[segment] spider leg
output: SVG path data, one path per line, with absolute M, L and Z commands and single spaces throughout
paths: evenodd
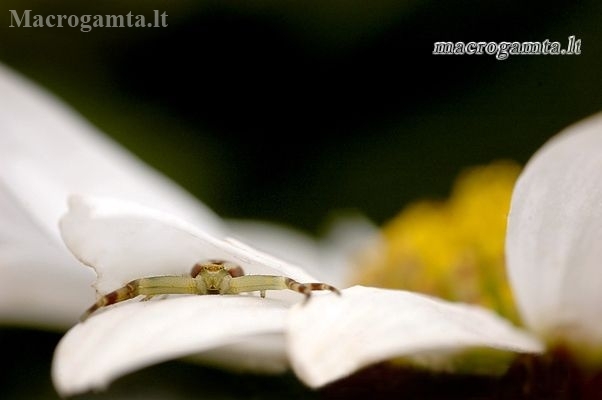
M 291 290 L 296 291 L 305 295 L 304 304 L 308 301 L 311 296 L 311 292 L 317 290 L 328 290 L 333 292 L 340 296 L 341 292 L 335 287 L 331 285 L 324 283 L 300 283 L 290 278 L 286 278 L 287 288 Z
M 101 297 L 81 316 L 80 320 L 83 321 L 89 317 L 95 311 L 103 307 L 123 301 L 134 298 L 140 295 L 145 295 L 145 301 L 156 295 L 167 294 L 206 294 L 204 286 L 197 285 L 197 281 L 191 277 L 171 276 L 160 276 L 158 277 L 151 277 L 134 280 L 122 287 Z
M 300 283 L 290 278 L 281 276 L 259 275 L 247 275 L 233 278 L 229 282 L 229 287 L 226 293 L 231 294 L 246 292 L 259 291 L 262 298 L 267 290 L 276 290 L 289 289 L 306 295 L 306 302 L 310 297 L 313 290 L 329 290 L 340 295 L 340 291 L 336 288 L 330 285 L 323 283 Z

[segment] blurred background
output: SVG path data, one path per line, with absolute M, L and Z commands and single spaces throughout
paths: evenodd
M 288 224 L 312 234 L 319 234 L 333 213 L 349 210 L 359 211 L 378 224 L 388 221 L 412 199 L 446 197 L 455 176 L 466 167 L 509 158 L 524 164 L 531 154 L 560 129 L 602 109 L 602 52 L 601 3 L 597 1 L 448 1 L 292 1 L 130 1 L 4 1 L 0 14 L 0 60 L 52 91 L 125 147 L 187 189 L 224 217 L 260 219 Z M 204 376 L 207 383 L 237 381 L 224 391 L 207 387 L 206 398 L 268 397 L 285 392 L 292 398 L 309 395 L 291 376 L 280 380 L 242 378 L 176 363 L 167 363 L 121 379 L 109 393 L 89 398 L 169 398 L 206 397 L 195 390 L 182 388 Z M 5 327 L 0 330 L 1 343 L 21 343 L 21 349 L 4 347 L 0 381 L 0 398 L 56 398 L 48 376 L 51 354 L 60 335 Z M 151 19 L 154 8 L 167 13 L 168 28 L 94 28 L 85 34 L 76 28 L 10 28 L 10 9 L 38 14 L 143 14 Z M 559 41 L 565 47 L 570 34 L 581 40 L 581 56 L 512 56 L 500 62 L 493 56 L 433 56 L 434 41 Z M 157 383 L 152 378 L 159 375 L 171 378 Z

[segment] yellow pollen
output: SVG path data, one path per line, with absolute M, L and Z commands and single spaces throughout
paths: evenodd
M 454 185 L 450 198 L 444 201 L 420 201 L 409 205 L 381 229 L 385 241 L 376 249 L 372 248 L 359 257 L 358 273 L 353 281 L 367 285 L 416 291 L 438 296 L 449 300 L 484 305 L 515 321 L 517 317 L 506 276 L 504 257 L 504 242 L 507 218 L 512 190 L 521 168 L 511 161 L 498 161 L 486 166 L 474 167 L 461 173 Z

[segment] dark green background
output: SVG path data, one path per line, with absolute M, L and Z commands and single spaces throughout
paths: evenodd
M 522 163 L 556 131 L 601 109 L 602 5 L 599 1 L 487 1 L 351 1 L 347 2 L 215 1 L 162 1 L 39 2 L 5 0 L 0 11 L 0 59 L 50 89 L 111 136 L 152 165 L 170 176 L 223 216 L 267 219 L 287 223 L 316 234 L 333 211 L 356 209 L 381 224 L 414 198 L 446 196 L 454 177 L 465 167 L 507 157 Z M 153 8 L 168 12 L 169 28 L 99 28 L 85 34 L 74 28 L 10 28 L 10 9 L 31 9 L 38 14 L 152 14 Z M 434 41 L 558 41 L 565 45 L 570 34 L 582 40 L 581 56 L 513 56 L 502 62 L 491 56 L 432 56 Z M 8 383 L 1 384 L 14 397 L 32 380 L 46 383 L 47 358 L 57 337 L 27 332 L 43 344 L 27 363 L 19 362 Z M 3 343 L 19 336 L 11 330 L 0 333 Z M 23 364 L 43 365 L 31 375 Z

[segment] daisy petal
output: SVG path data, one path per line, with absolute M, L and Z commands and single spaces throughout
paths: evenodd
M 254 274 L 283 275 L 302 281 L 315 280 L 300 269 L 254 249 L 232 239 L 218 239 L 173 216 L 132 203 L 109 199 L 74 196 L 69 201 L 70 210 L 61 220 L 60 226 L 64 241 L 76 257 L 85 264 L 94 268 L 98 276 L 95 286 L 99 292 L 104 293 L 120 287 L 131 280 L 151 276 L 188 274 L 195 263 L 209 259 L 221 259 L 234 262 L 242 266 L 246 273 Z M 299 300 L 299 294 L 284 292 L 285 297 Z M 273 292 L 273 296 L 279 296 L 278 292 Z
M 398 357 L 409 357 L 430 352 L 443 352 L 481 347 L 518 352 L 538 352 L 543 349 L 538 341 L 489 311 L 478 307 L 452 303 L 422 295 L 409 292 L 356 286 L 343 290 L 342 296 L 323 296 L 303 305 L 297 305 L 292 309 L 287 326 L 288 349 L 292 366 L 299 377 L 309 386 L 318 387 L 346 376 L 369 364 Z
M 58 238 L 57 221 L 66 210 L 65 200 L 70 193 L 104 196 L 113 196 L 137 202 L 173 214 L 209 229 L 221 230 L 219 219 L 208 209 L 181 188 L 140 161 L 108 138 L 57 99 L 16 74 L 4 66 L 0 65 L 0 174 L 0 180 L 4 186 L 29 212 L 39 225 Z
M 2 322 L 23 325 L 31 325 L 60 330 L 73 325 L 84 308 L 94 301 L 94 292 L 89 287 L 95 278 L 92 271 L 81 266 L 61 243 L 60 247 L 33 223 L 28 215 L 8 193 L 0 189 L 0 274 L 0 318 Z
M 0 318 L 3 322 L 63 329 L 72 325 L 95 295 L 90 285 L 94 278 L 93 271 L 81 267 L 68 251 L 60 238 L 58 220 L 66 210 L 66 198 L 71 193 L 110 195 L 132 200 L 175 214 L 204 227 L 206 231 L 221 232 L 221 222 L 211 211 L 175 184 L 148 167 L 104 135 L 59 100 L 0 63 L 0 222 Z
M 570 127 L 552 139 L 537 152 L 529 162 L 518 181 L 513 194 L 506 244 L 508 269 L 515 296 L 527 326 L 549 340 L 563 340 L 574 343 L 602 345 L 602 262 L 602 186 L 601 182 L 602 162 L 602 113 Z
M 223 352 L 222 364 L 237 363 L 237 359 L 231 355 L 227 346 L 232 344 L 236 355 L 236 344 L 247 341 L 258 335 L 281 335 L 289 303 L 269 298 L 263 299 L 251 296 L 184 296 L 145 302 L 130 302 L 103 312 L 72 328 L 62 339 L 56 349 L 52 369 L 52 378 L 59 393 L 65 396 L 105 387 L 113 380 L 131 371 L 163 361 L 218 348 Z M 253 361 L 257 365 L 262 363 L 262 353 L 257 352 Z M 266 353 L 267 363 L 273 363 L 274 354 Z M 214 351 L 210 358 L 221 358 Z

